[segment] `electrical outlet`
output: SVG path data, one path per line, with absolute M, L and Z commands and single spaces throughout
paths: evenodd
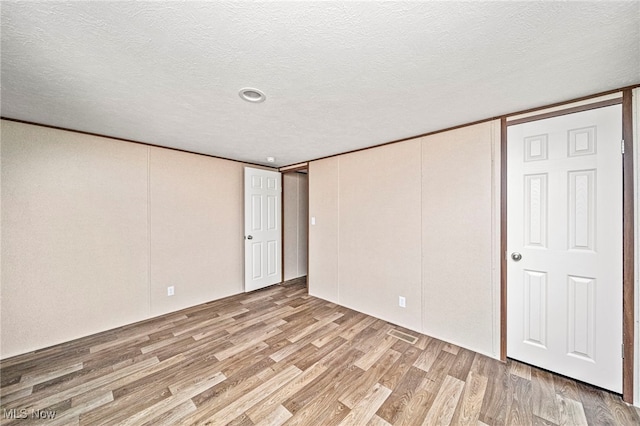
M 405 297 L 401 296 L 399 296 L 399 306 L 405 308 L 406 306 L 406 301 Z
M 315 217 L 311 217 L 311 225 L 315 225 L 316 223 L 316 219 Z
M 169 296 L 173 296 L 174 294 L 174 286 L 170 286 L 168 287 L 167 288 L 167 295 Z

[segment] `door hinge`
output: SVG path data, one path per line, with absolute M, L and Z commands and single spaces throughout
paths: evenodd
M 624 154 L 625 152 L 625 144 L 624 142 L 626 141 L 622 140 L 621 141 L 621 153 Z
M 624 344 L 621 344 L 621 358 L 624 359 Z

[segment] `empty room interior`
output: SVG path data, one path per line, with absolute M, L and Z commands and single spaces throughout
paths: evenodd
M 583 2 L 132 2 L 57 2 L 1 1 L 0 254 L 0 424 L 191 425 L 507 425 L 640 424 L 640 325 L 638 178 L 640 126 L 640 1 Z

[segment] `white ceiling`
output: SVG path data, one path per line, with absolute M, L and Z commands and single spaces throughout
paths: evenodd
M 127 139 L 266 165 L 266 156 L 275 156 L 277 167 L 369 146 L 530 108 L 640 83 L 640 2 L 291 2 L 281 3 L 223 2 L 1 2 L 1 116 Z M 266 102 L 254 105 L 239 99 L 238 90 L 251 86 L 266 92 Z

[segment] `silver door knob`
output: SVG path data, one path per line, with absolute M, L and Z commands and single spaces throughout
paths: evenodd
M 521 254 L 517 252 L 513 252 L 511 255 L 511 257 L 515 262 L 520 261 L 522 259 L 522 255 Z
M 254 238 L 250 235 L 248 235 L 247 238 L 248 239 L 250 240 Z

